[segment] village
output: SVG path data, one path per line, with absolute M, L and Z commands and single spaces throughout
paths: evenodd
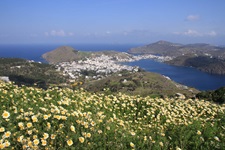
M 136 72 L 140 69 L 139 68 L 138 66 L 129 66 L 121 63 L 126 62 L 138 61 L 144 59 L 155 59 L 159 61 L 166 61 L 171 59 L 173 58 L 160 56 L 150 55 L 140 55 L 134 56 L 130 55 L 130 57 L 126 58 L 119 58 L 119 57 L 104 55 L 103 53 L 103 55 L 96 57 L 90 57 L 83 60 L 74 61 L 70 62 L 62 62 L 57 65 L 56 66 L 58 71 L 63 71 L 63 75 L 65 76 L 69 76 L 71 82 L 73 82 L 82 77 L 86 79 L 100 80 L 101 79 L 108 76 L 113 73 L 119 72 L 125 70 L 131 72 Z M 117 75 L 121 76 L 121 73 Z

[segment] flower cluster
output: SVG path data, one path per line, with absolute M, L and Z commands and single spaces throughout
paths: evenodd
M 11 83 L 6 83 L 0 82 L 0 115 L 0 149 L 58 149 L 62 148 L 69 149 L 74 146 L 77 149 L 194 149 L 222 149 L 225 144 L 225 105 L 218 105 L 207 101 L 194 99 L 184 100 L 178 100 L 171 98 L 165 98 L 165 99 L 135 96 L 130 96 L 120 93 L 116 95 L 108 95 L 100 93 L 91 93 L 81 90 L 62 89 L 55 87 L 46 90 L 25 86 L 19 87 Z

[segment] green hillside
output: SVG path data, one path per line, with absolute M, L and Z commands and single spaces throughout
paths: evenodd
M 62 75 L 60 71 L 56 71 L 56 70 L 55 66 L 47 64 L 34 62 L 23 59 L 15 58 L 0 58 L 0 76 L 8 76 L 10 80 L 10 81 L 14 81 L 16 84 L 21 85 L 25 85 L 34 86 L 34 84 L 38 86 L 39 87 L 46 88 L 51 84 L 56 84 L 58 85 L 66 82 L 66 80 Z

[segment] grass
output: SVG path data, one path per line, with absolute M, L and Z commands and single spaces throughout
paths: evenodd
M 225 149 L 225 105 L 219 105 L 202 100 L 177 100 L 170 98 L 162 99 L 158 98 L 142 97 L 138 95 L 130 96 L 124 94 L 118 93 L 114 95 L 102 93 L 90 93 L 83 90 L 60 89 L 56 87 L 45 90 L 26 86 L 19 87 L 11 83 L 6 83 L 0 82 L 0 141 L 0 149 L 150 149 L 163 150 L 172 149 L 176 150 L 183 149 Z

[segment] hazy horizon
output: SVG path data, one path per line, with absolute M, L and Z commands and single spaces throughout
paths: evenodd
M 1 20 L 0 29 L 0 44 L 75 44 L 148 44 L 163 40 L 175 43 L 187 44 L 196 43 L 206 43 L 216 45 L 225 45 L 225 17 L 221 14 L 225 14 L 225 0 L 219 0 L 215 1 L 211 0 L 191 0 L 185 1 L 175 0 L 171 1 L 159 0 L 112 0 L 106 1 L 100 0 L 90 1 L 92 0 L 81 1 L 65 0 L 67 1 L 51 0 L 46 1 L 44 0 L 33 1 L 27 0 L 0 0 L 0 16 Z

